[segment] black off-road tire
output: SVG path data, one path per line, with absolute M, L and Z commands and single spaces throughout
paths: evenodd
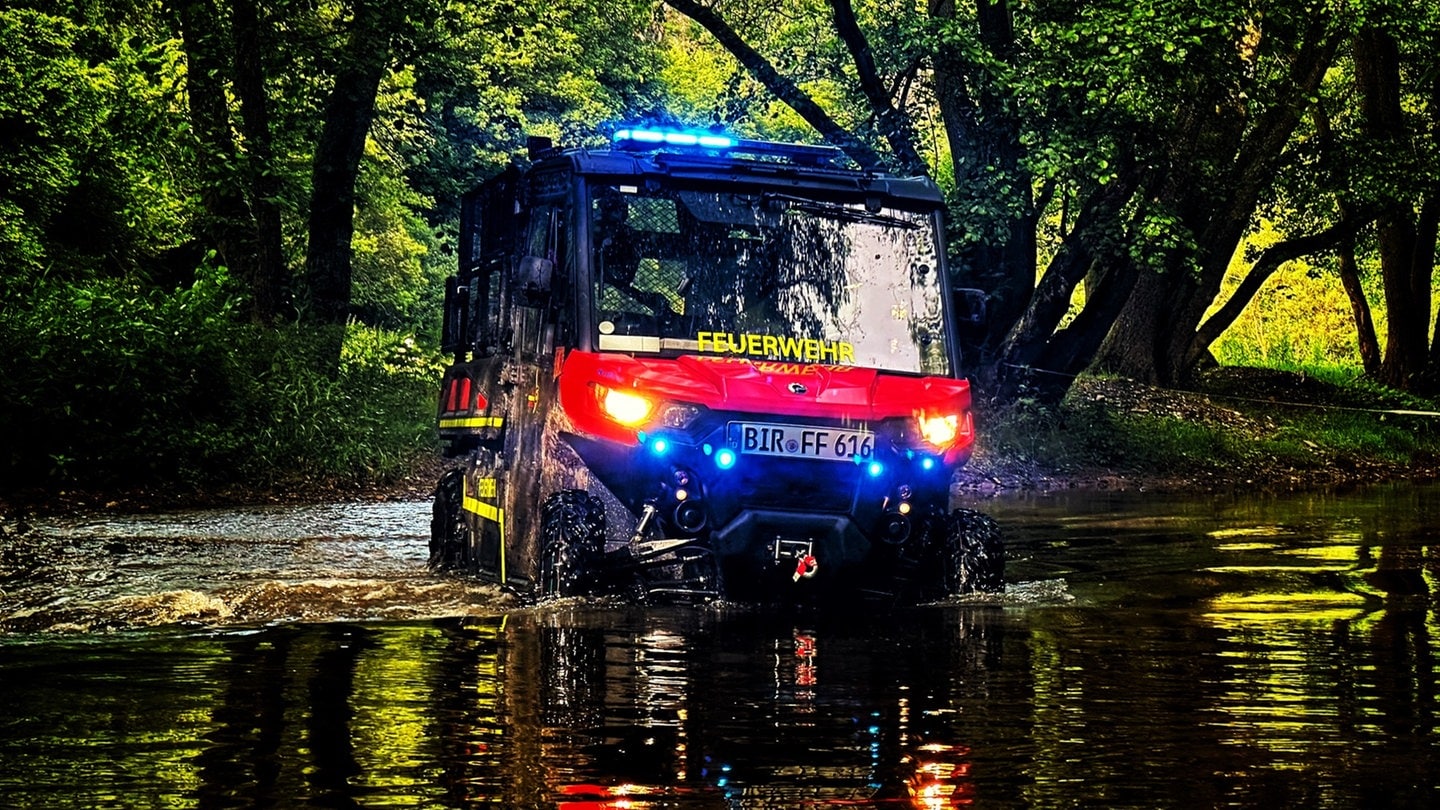
M 999 524 L 986 514 L 971 509 L 957 509 L 944 518 L 943 531 L 936 551 L 942 596 L 953 596 L 974 593 L 1000 593 L 1004 591 L 1004 553 L 1002 536 Z
M 469 542 L 469 529 L 463 517 L 463 470 L 454 469 L 445 473 L 438 482 L 433 501 L 428 567 L 433 571 L 462 570 L 466 567 Z
M 546 497 L 541 514 L 538 590 L 541 598 L 559 598 L 593 593 L 597 585 L 595 569 L 603 553 L 606 526 L 603 505 L 583 490 L 563 490 Z

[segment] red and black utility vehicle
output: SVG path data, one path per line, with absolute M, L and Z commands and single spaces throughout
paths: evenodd
M 512 167 L 463 198 L 459 273 L 447 287 L 442 348 L 455 357 L 442 378 L 438 426 L 447 456 L 463 462 L 443 476 L 436 491 L 431 543 L 431 567 L 471 573 L 547 597 L 588 593 L 788 601 L 824 595 L 917 601 L 1003 588 L 1003 554 L 997 524 L 980 512 L 949 508 L 951 476 L 969 457 L 974 439 L 970 389 L 961 372 L 960 340 L 983 319 L 983 299 L 975 291 L 951 289 L 944 261 L 940 193 L 931 181 L 846 169 L 836 149 L 670 130 L 624 129 L 607 149 L 558 149 L 533 138 L 528 168 Z

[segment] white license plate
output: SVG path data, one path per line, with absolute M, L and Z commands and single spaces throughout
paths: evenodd
M 824 427 L 820 426 L 738 422 L 730 422 L 729 426 L 731 441 L 741 454 L 813 459 L 851 461 L 870 458 L 874 451 L 874 434 L 868 431 Z

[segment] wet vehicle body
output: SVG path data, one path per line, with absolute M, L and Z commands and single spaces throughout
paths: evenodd
M 455 357 L 442 379 L 438 424 L 447 455 L 459 462 L 437 486 L 431 541 L 431 567 L 463 571 L 546 596 L 601 592 L 772 600 L 863 594 L 910 601 L 1002 588 L 1003 556 L 997 525 L 981 513 L 948 508 L 951 476 L 969 457 L 974 439 L 969 385 L 961 373 L 961 331 L 978 323 L 982 300 L 973 291 L 951 290 L 943 253 L 940 194 L 931 181 L 844 169 L 834 149 L 657 130 L 621 130 L 611 149 L 562 149 L 535 142 L 528 168 L 513 167 L 464 197 L 459 271 L 447 288 L 443 348 Z

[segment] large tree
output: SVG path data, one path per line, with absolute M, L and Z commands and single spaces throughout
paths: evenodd
M 864 117 L 830 108 L 781 68 L 794 63 L 770 20 L 787 18 L 778 9 L 808 9 L 820 19 L 814 0 L 776 3 L 759 19 L 726 1 L 666 0 L 667 4 L 701 23 L 748 71 L 820 133 L 864 165 L 882 161 L 903 170 L 913 167 L 915 122 L 932 119 L 925 107 L 938 107 L 946 149 L 930 151 L 933 172 L 952 187 L 953 262 L 960 280 L 992 293 L 992 321 L 984 355 L 992 393 L 1008 398 L 1028 390 L 1051 398 L 1064 392 L 1069 378 L 1097 361 L 1141 379 L 1183 380 L 1206 356 L 1204 320 L 1234 254 L 1244 241 L 1309 108 L 1354 25 L 1332 4 L 1322 2 L 1220 3 L 1198 8 L 1186 2 L 1013 3 L 987 0 L 970 5 L 934 0 L 920 12 L 907 4 L 827 0 L 825 35 L 842 44 L 849 61 L 831 74 L 849 81 L 841 97 L 864 105 Z M 1357 226 L 1327 226 L 1270 256 L 1334 247 Z M 876 59 L 878 40 L 904 56 Z M 901 94 L 919 79 L 928 92 Z
M 566 0 L 545 4 L 356 0 L 263 4 L 250 0 L 180 0 L 173 10 L 189 63 L 186 90 L 200 169 L 196 184 L 206 212 L 204 238 L 246 286 L 255 320 L 270 323 L 297 318 L 327 337 L 316 343 L 321 364 L 335 364 L 345 323 L 358 316 L 391 324 L 415 322 L 397 311 L 437 298 L 414 288 L 438 283 L 415 265 L 437 266 L 440 258 L 426 256 L 452 222 L 459 193 L 505 163 L 534 131 L 580 139 L 629 106 L 644 106 L 652 43 L 634 34 L 645 23 L 645 4 Z M 356 240 L 364 243 L 362 272 L 356 273 Z M 358 233 L 357 228 L 386 228 L 394 234 Z M 356 301 L 356 283 L 373 284 Z
M 1387 340 L 1378 376 L 1382 382 L 1404 389 L 1418 387 L 1431 356 L 1426 343 L 1431 316 L 1431 279 L 1436 256 L 1437 227 L 1440 223 L 1440 180 L 1436 176 L 1436 136 L 1440 121 L 1440 76 L 1436 75 L 1433 50 L 1417 59 L 1412 49 L 1411 86 L 1402 77 L 1402 51 L 1396 31 L 1383 28 L 1372 18 L 1354 40 L 1354 71 L 1360 106 L 1360 128 L 1374 155 L 1391 179 L 1377 199 L 1376 241 L 1387 314 Z M 1407 96 L 1420 102 L 1411 108 L 1425 111 L 1418 121 L 1410 120 L 1404 108 Z

